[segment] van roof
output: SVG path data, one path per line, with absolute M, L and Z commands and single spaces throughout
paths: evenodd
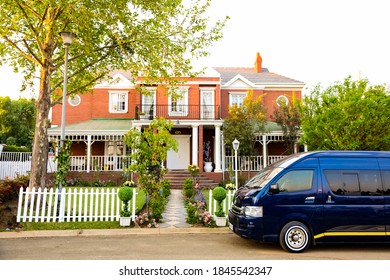
M 331 151 L 315 151 L 303 153 L 303 157 L 390 157 L 390 151 L 351 151 L 333 150 Z

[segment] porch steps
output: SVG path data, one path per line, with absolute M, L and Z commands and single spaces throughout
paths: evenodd
M 169 170 L 165 176 L 164 175 L 164 179 L 166 179 L 170 181 L 171 185 L 171 189 L 183 189 L 184 184 L 184 180 L 187 178 L 192 178 L 190 174 L 187 170 Z M 218 185 L 218 183 L 206 177 L 201 174 L 197 175 L 197 180 L 202 188 L 211 188 L 217 185 Z

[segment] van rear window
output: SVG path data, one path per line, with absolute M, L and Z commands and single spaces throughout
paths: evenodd
M 383 190 L 382 186 L 381 177 L 379 171 L 371 170 L 325 170 L 324 173 L 329 187 L 333 193 L 337 195 L 354 196 L 374 196 L 383 195 Z

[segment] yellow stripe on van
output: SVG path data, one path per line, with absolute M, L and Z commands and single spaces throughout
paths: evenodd
M 322 233 L 314 236 L 314 239 L 316 239 L 328 236 L 385 236 L 390 235 L 390 232 L 325 232 L 327 233 Z

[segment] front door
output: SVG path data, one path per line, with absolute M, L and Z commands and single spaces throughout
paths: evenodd
M 178 152 L 176 152 L 172 150 L 168 151 L 167 158 L 167 168 L 172 170 L 173 169 L 187 169 L 189 164 L 190 164 L 190 135 L 173 135 L 173 138 L 177 141 L 178 145 Z

